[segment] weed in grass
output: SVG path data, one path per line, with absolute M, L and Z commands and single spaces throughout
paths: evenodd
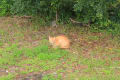
M 3 46 L 4 44 L 1 40 L 0 42 L 0 46 Z
M 29 73 L 29 71 L 25 70 L 21 71 L 18 73 L 24 75 Z
M 0 37 L 4 36 L 4 35 L 8 33 L 4 30 L 2 29 L 0 29 L 0 30 Z
M 91 40 L 89 41 L 94 41 L 99 40 L 99 37 L 97 36 L 88 36 L 88 41 Z

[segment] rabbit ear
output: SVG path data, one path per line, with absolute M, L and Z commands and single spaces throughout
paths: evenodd
M 50 39 L 50 36 L 49 37 Z
M 53 37 L 49 36 L 49 40 Z

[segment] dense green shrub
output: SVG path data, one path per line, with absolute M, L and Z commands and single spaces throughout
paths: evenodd
M 2 16 L 6 15 L 8 5 L 6 0 L 0 0 L 0 16 Z
M 11 14 L 16 15 L 28 15 L 41 16 L 43 18 L 48 19 L 52 20 L 50 19 L 55 19 L 56 11 L 58 15 L 58 17 L 62 22 L 66 17 L 67 19 L 71 16 L 72 16 L 73 11 L 73 7 L 72 9 L 74 2 L 74 0 L 13 0 L 13 5 L 11 7 Z
M 38 16 L 43 19 L 44 19 L 46 23 L 49 19 L 49 21 L 57 19 L 56 18 L 56 15 L 57 13 L 58 21 L 61 22 L 69 21 L 69 17 L 70 19 L 71 17 L 80 22 L 84 24 L 86 23 L 90 24 L 91 27 L 95 29 L 107 29 L 114 30 L 119 28 L 120 20 L 120 0 L 86 0 L 0 0 L 0 7 L 1 11 L 0 12 L 0 16 L 3 15 L 7 15 L 5 14 L 9 13 L 13 15 L 27 15 Z
M 113 4 L 112 5 L 109 9 L 108 12 L 109 10 L 109 16 L 111 21 L 115 22 L 120 23 L 120 0 L 115 3 Z
M 10 13 L 16 15 L 27 15 L 35 13 L 36 8 L 35 10 L 34 7 L 34 1 L 30 0 L 13 0 L 13 3 L 11 7 Z
M 99 28 L 103 29 L 108 27 L 111 23 L 111 21 L 110 16 L 111 18 L 110 13 L 111 7 L 114 7 L 112 6 L 116 4 L 117 5 L 118 5 L 118 1 L 116 0 L 108 0 L 110 1 L 102 0 L 76 0 L 76 4 L 74 5 L 74 9 L 77 15 L 77 19 L 82 22 L 85 23 L 92 23 L 97 25 L 98 27 L 99 25 Z M 117 12 L 116 10 L 115 14 Z
M 5 16 L 10 14 L 10 10 L 13 3 L 13 0 L 0 0 L 0 16 Z

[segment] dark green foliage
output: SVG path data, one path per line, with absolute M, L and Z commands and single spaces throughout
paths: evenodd
M 80 20 L 82 22 L 87 23 L 91 23 L 95 24 L 100 27 L 103 28 L 105 28 L 111 24 L 110 15 L 109 17 L 110 13 L 108 10 L 111 9 L 112 5 L 117 3 L 117 0 L 108 0 L 110 1 L 102 0 L 77 0 L 76 4 L 74 5 L 74 9 L 76 12 L 78 20 Z
M 89 23 L 93 29 L 97 30 L 96 31 L 105 29 L 115 34 L 119 34 L 120 30 L 120 25 L 119 27 L 120 21 L 120 1 L 118 0 L 108 0 L 110 1 L 102 0 L 76 0 L 76 4 L 74 6 L 74 10 L 76 13 L 76 17 L 77 15 L 76 19 L 83 23 Z
M 28 15 L 41 16 L 42 18 L 51 20 L 55 19 L 56 11 L 58 15 L 58 17 L 60 20 L 61 21 L 65 19 L 66 18 L 70 18 L 68 17 L 72 16 L 73 8 L 72 9 L 74 2 L 74 0 L 16 0 L 18 1 L 14 0 L 13 1 L 13 5 L 11 7 L 11 14 L 18 15 Z
M 0 16 L 2 16 L 6 15 L 7 9 L 9 5 L 6 0 L 0 0 Z
M 84 0 L 1 0 L 0 3 L 0 9 L 1 7 L 0 16 L 5 15 L 9 13 L 13 15 L 27 15 L 38 16 L 43 19 L 47 22 L 56 19 L 56 13 L 58 17 L 58 22 L 64 22 L 69 21 L 69 17 L 70 19 L 71 17 L 85 24 L 90 24 L 91 27 L 95 29 L 112 29 L 114 30 L 116 28 L 118 29 L 118 27 L 115 27 L 114 23 L 115 24 L 119 24 L 120 22 L 120 1 L 118 0 Z
M 13 0 L 13 5 L 11 7 L 11 14 L 24 15 L 29 15 L 34 13 L 35 14 L 36 13 L 36 9 L 34 9 L 35 7 L 34 6 L 35 2 L 31 0 Z

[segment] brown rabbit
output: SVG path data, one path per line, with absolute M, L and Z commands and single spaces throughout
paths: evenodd
M 54 48 L 58 48 L 56 47 L 63 48 L 69 48 L 70 46 L 70 41 L 66 36 L 62 35 L 54 37 L 50 37 L 49 35 L 49 42 L 53 47 Z

